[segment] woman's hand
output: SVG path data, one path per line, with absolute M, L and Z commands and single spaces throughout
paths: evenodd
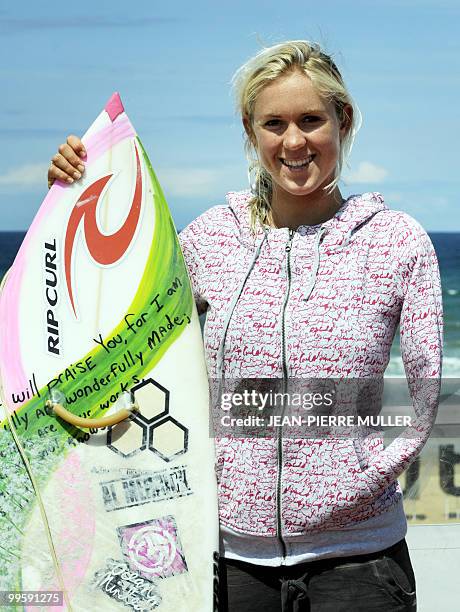
M 84 165 L 82 160 L 86 157 L 86 151 L 82 142 L 76 135 L 69 135 L 66 142 L 58 147 L 58 152 L 53 157 L 48 172 L 48 188 L 50 188 L 56 179 L 70 184 L 80 179 L 84 171 Z

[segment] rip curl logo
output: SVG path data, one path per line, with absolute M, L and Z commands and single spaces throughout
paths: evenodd
M 131 243 L 136 231 L 140 216 L 142 197 L 142 175 L 139 155 L 136 145 L 134 145 L 136 160 L 136 180 L 133 198 L 129 212 L 123 225 L 114 234 L 103 234 L 99 229 L 96 216 L 97 207 L 102 195 L 113 175 L 112 173 L 98 179 L 85 189 L 76 203 L 71 213 L 67 227 L 64 246 L 64 264 L 67 289 L 73 311 L 77 318 L 72 278 L 72 256 L 74 249 L 76 235 L 82 221 L 84 237 L 89 253 L 93 260 L 101 266 L 111 265 L 120 260 L 127 250 Z

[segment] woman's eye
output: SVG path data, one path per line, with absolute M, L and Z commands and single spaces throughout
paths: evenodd
M 303 118 L 303 122 L 306 123 L 314 123 L 320 121 L 320 117 L 311 115 L 308 115 Z
M 277 119 L 274 119 L 267 121 L 265 124 L 266 127 L 277 127 L 280 125 L 281 121 Z
M 305 115 L 300 121 L 305 124 L 310 124 L 319 122 L 322 119 L 318 116 L 312 115 Z M 264 126 L 268 128 L 280 128 L 283 123 L 281 119 L 272 119 L 265 122 Z

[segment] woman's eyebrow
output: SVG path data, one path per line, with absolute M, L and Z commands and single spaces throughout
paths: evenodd
M 300 116 L 315 114 L 320 114 L 324 112 L 324 109 L 308 109 L 310 110 L 305 110 L 297 114 Z M 284 116 L 277 113 L 276 113 L 267 112 L 260 116 L 261 120 L 262 119 L 270 117 L 271 118 L 281 118 Z

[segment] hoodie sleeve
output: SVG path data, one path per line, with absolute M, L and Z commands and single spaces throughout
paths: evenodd
M 415 414 L 412 418 L 412 422 L 375 460 L 364 473 L 367 478 L 367 484 L 374 494 L 396 480 L 418 455 L 427 441 L 436 417 L 440 393 L 443 338 L 442 297 L 439 269 L 435 252 L 429 237 L 420 225 L 407 215 L 403 215 L 399 227 L 399 234 L 394 243 L 396 249 L 398 286 L 399 296 L 402 303 L 400 318 L 400 337 L 401 353 L 411 398 Z
M 191 283 L 193 293 L 198 312 L 198 314 L 202 314 L 207 310 L 208 304 L 203 296 L 202 285 L 202 278 L 203 252 L 200 256 L 200 236 L 203 237 L 203 224 L 202 215 L 189 224 L 186 228 L 181 231 L 179 235 L 179 240 Z

